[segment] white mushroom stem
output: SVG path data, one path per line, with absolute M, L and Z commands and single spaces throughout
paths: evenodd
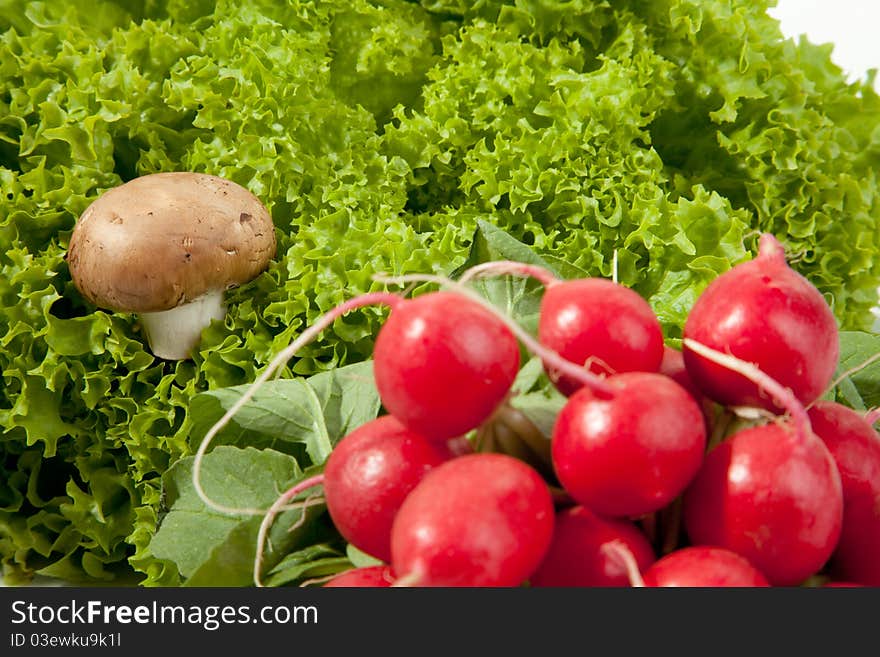
M 157 357 L 169 360 L 180 360 L 189 358 L 199 343 L 202 331 L 214 320 L 222 320 L 225 315 L 224 292 L 220 290 L 207 293 L 190 302 L 165 311 L 141 313 L 140 318 L 152 353 Z

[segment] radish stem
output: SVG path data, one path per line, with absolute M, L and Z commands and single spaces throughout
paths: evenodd
M 261 523 L 258 533 L 253 574 L 254 583 L 258 587 L 262 587 L 260 576 L 264 548 L 269 529 L 277 514 L 288 502 L 304 491 L 322 484 L 325 477 L 321 474 L 306 479 L 296 484 L 281 495 L 271 506 L 266 513 Z M 302 513 L 297 523 L 291 527 L 290 531 L 294 530 L 304 521 L 307 506 L 311 505 L 307 500 L 302 506 Z
M 317 584 L 323 584 L 348 571 L 347 570 L 336 573 L 319 577 L 304 580 L 300 582 L 299 587 L 306 587 Z
M 601 546 L 600 551 L 617 561 L 619 565 L 623 567 L 630 581 L 631 587 L 645 587 L 644 581 L 641 575 L 637 561 L 629 548 L 621 540 L 613 540 Z
M 551 463 L 550 441 L 532 422 L 524 413 L 506 402 L 499 410 L 497 414 L 498 420 L 520 438 L 527 446 L 547 463 Z
M 514 261 L 494 261 L 480 264 L 466 270 L 458 280 L 459 283 L 463 284 L 475 279 L 489 276 L 512 275 L 535 278 L 546 287 L 558 282 L 560 280 L 546 269 L 542 267 Z

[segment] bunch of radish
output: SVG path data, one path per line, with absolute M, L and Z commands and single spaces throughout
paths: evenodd
M 819 400 L 831 385 L 839 360 L 838 326 L 822 294 L 787 264 L 781 244 L 770 234 L 761 236 L 758 256 L 723 273 L 707 287 L 687 317 L 680 352 L 664 345 L 661 327 L 649 304 L 632 290 L 606 279 L 560 280 L 540 268 L 509 261 L 483 264 L 441 290 L 410 299 L 384 292 L 362 295 L 328 314 L 275 359 L 280 364 L 342 314 L 367 304 L 388 304 L 391 312 L 375 340 L 374 378 L 386 413 L 341 438 L 321 474 L 288 490 L 265 516 L 261 539 L 277 511 L 309 489 L 321 484 L 330 519 L 347 542 L 383 563 L 335 575 L 325 586 L 799 586 L 821 572 L 824 581 L 880 586 L 880 438 L 867 417 L 837 403 Z M 551 463 L 549 474 L 517 454 L 484 452 L 471 437 L 503 415 L 519 368 L 521 345 L 542 360 L 549 379 L 567 399 L 545 448 Z M 530 335 L 466 286 L 469 278 L 501 274 L 536 277 L 544 286 L 537 337 Z

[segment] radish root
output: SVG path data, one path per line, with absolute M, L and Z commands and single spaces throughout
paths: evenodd
M 323 584 L 333 579 L 337 576 L 348 571 L 341 571 L 341 572 L 319 577 L 304 580 L 297 586 L 302 587 L 306 587 L 317 584 Z
M 463 284 L 479 278 L 504 275 L 514 275 L 535 278 L 547 288 L 560 280 L 544 267 L 513 261 L 504 260 L 483 263 L 467 269 L 457 281 Z
M 645 586 L 638 564 L 630 549 L 621 540 L 613 540 L 601 546 L 600 551 L 617 562 L 625 571 L 630 581 L 631 586 L 640 588 Z
M 837 377 L 828 387 L 826 394 L 834 389 L 847 378 L 876 362 L 880 359 L 880 352 L 878 352 L 861 363 L 847 370 Z
M 320 474 L 306 479 L 296 484 L 281 495 L 266 512 L 258 532 L 253 574 L 254 584 L 258 587 L 262 587 L 261 576 L 263 553 L 269 530 L 276 516 L 288 502 L 304 491 L 323 484 L 324 476 Z M 299 527 L 305 520 L 307 508 L 320 501 L 308 499 L 301 504 L 302 512 L 299 519 L 288 531 L 292 531 Z

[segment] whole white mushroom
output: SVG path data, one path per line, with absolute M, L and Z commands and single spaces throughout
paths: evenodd
M 250 191 L 222 177 L 190 172 L 171 172 L 145 175 L 105 192 L 84 211 L 71 234 L 67 257 L 72 280 L 82 295 L 96 306 L 114 311 L 139 313 L 151 351 L 160 358 L 175 360 L 189 358 L 198 344 L 202 330 L 214 319 L 221 320 L 225 314 L 224 291 L 252 280 L 267 268 L 276 251 L 275 228 L 268 210 Z

